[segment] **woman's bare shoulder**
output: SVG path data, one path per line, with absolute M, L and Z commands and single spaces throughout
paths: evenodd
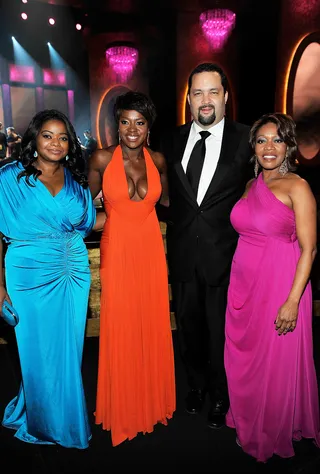
M 111 160 L 116 146 L 109 146 L 111 147 L 96 150 L 91 156 L 90 159 L 90 167 L 94 169 L 105 169 Z
M 310 193 L 311 189 L 309 183 L 303 178 L 297 174 L 295 173 L 288 173 L 285 180 L 284 181 L 287 187 L 289 194 Z

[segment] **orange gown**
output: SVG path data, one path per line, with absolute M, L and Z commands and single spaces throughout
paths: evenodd
M 154 425 L 160 422 L 164 424 L 172 417 L 176 405 L 175 389 L 174 359 L 170 318 L 167 268 L 163 241 L 155 209 L 155 205 L 161 195 L 161 186 L 159 173 L 148 152 L 144 149 L 147 174 L 148 190 L 144 199 L 140 201 L 130 200 L 121 147 L 117 146 L 111 160 L 104 173 L 102 189 L 105 207 L 108 217 L 102 234 L 100 250 L 101 254 L 100 272 L 101 286 L 100 333 L 98 376 L 95 422 L 111 432 L 113 446 L 118 445 L 127 439 L 131 440 L 140 432 L 144 433 L 153 431 Z

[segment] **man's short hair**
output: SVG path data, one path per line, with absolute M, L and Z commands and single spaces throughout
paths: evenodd
M 188 79 L 188 94 L 190 94 L 190 90 L 192 85 L 193 76 L 200 73 L 205 72 L 215 72 L 219 74 L 221 79 L 221 83 L 225 94 L 228 90 L 228 81 L 226 76 L 224 72 L 221 67 L 217 64 L 215 63 L 202 63 L 197 66 L 191 73 Z

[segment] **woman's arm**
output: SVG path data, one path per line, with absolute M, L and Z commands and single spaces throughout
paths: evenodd
M 98 232 L 103 230 L 104 225 L 106 221 L 107 217 L 106 213 L 103 211 L 99 211 L 98 213 L 97 211 L 95 226 L 94 224 L 93 231 L 94 231 Z
M 103 149 L 94 151 L 89 160 L 88 180 L 89 184 L 90 191 L 93 199 L 100 193 L 102 186 L 102 177 L 105 170 L 107 166 L 111 159 L 112 155 L 108 150 Z
M 316 227 L 317 215 L 316 202 L 312 192 L 307 182 L 302 179 L 295 179 L 291 188 L 289 196 L 291 198 L 295 215 L 297 237 L 300 245 L 301 255 L 298 261 L 292 287 L 286 301 L 279 310 L 275 324 L 279 335 L 295 329 L 298 315 L 298 308 L 300 300 L 309 279 L 314 259 L 316 255 L 317 233 Z
M 1 312 L 3 302 L 6 298 L 11 304 L 11 301 L 7 293 L 4 283 L 4 278 L 3 259 L 3 236 L 0 232 L 0 280 L 0 310 Z
M 0 268 L 0 286 L 4 286 L 4 282 L 3 265 L 3 235 L 4 234 L 0 233 L 0 263 L 1 261 Z

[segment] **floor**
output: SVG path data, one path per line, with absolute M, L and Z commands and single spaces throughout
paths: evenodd
M 174 417 L 167 426 L 157 425 L 153 433 L 145 435 L 140 434 L 134 440 L 126 442 L 115 448 L 111 447 L 110 434 L 94 424 L 93 412 L 95 404 L 98 346 L 98 337 L 88 337 L 85 342 L 83 365 L 83 375 L 88 407 L 91 419 L 93 436 L 89 449 L 82 451 L 62 448 L 57 446 L 37 446 L 24 443 L 14 438 L 13 431 L 0 427 L 0 458 L 1 472 L 12 472 L 16 470 L 23 470 L 31 474 L 91 473 L 96 474 L 104 473 L 108 474 L 137 472 L 146 473 L 180 472 L 185 473 L 269 473 L 279 470 L 283 473 L 306 474 L 320 474 L 320 449 L 316 448 L 311 441 L 304 440 L 296 444 L 296 456 L 289 459 L 281 459 L 275 456 L 265 464 L 258 463 L 252 458 L 244 453 L 236 444 L 234 431 L 226 427 L 216 431 L 207 427 L 206 423 L 207 405 L 200 415 L 195 416 L 189 415 L 184 411 L 184 399 L 186 392 L 185 375 L 177 349 L 176 356 L 177 407 Z M 0 417 L 9 400 L 16 395 L 19 384 L 19 363 L 14 339 L 7 329 L 0 326 L 0 332 L 6 330 L 7 344 L 0 345 Z M 316 316 L 314 323 L 314 335 L 315 359 L 319 382 L 320 382 L 320 318 Z M 172 331 L 176 349 L 176 331 Z

